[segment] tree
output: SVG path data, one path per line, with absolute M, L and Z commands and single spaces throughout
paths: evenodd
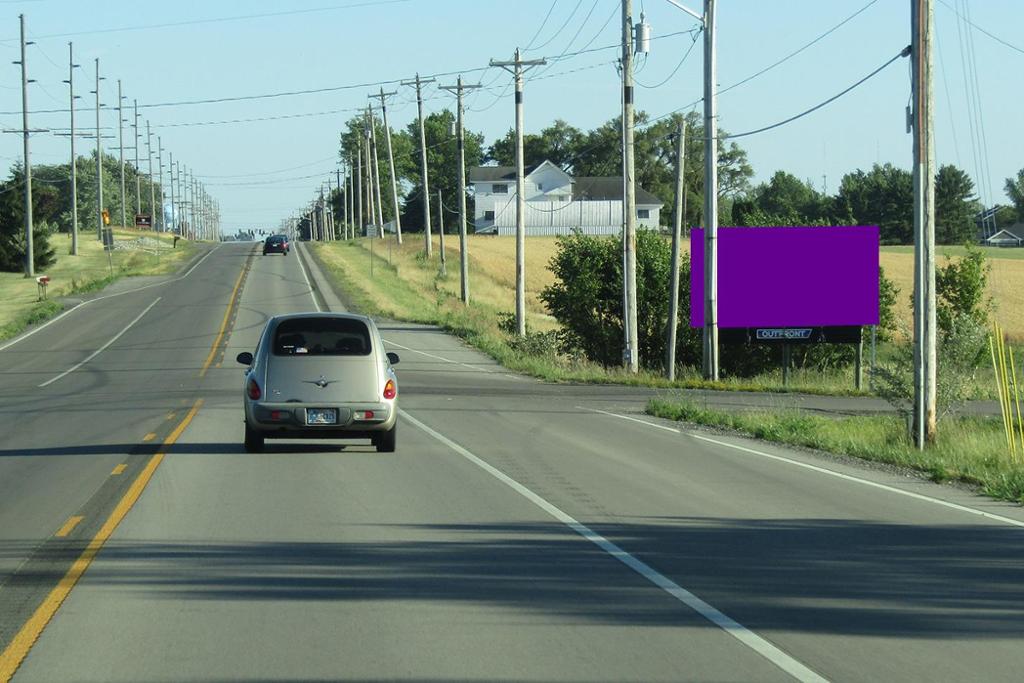
M 544 129 L 538 134 L 524 134 L 524 162 L 527 167 L 549 160 L 570 174 L 574 173 L 574 163 L 585 139 L 583 132 L 558 118 L 553 124 Z M 515 131 L 511 128 L 506 135 L 496 141 L 487 149 L 486 160 L 495 162 L 499 165 L 510 166 L 515 165 Z
M 1016 178 L 1006 178 L 1005 191 L 1008 197 L 1013 203 L 1018 217 L 1024 216 L 1024 167 L 1017 172 Z
M 26 250 L 25 235 L 24 186 L 24 169 L 18 164 L 12 169 L 10 179 L 0 184 L 0 271 L 11 272 L 21 272 L 24 268 Z M 44 217 L 48 215 L 47 206 L 53 201 L 56 191 L 52 188 L 41 189 L 37 192 L 33 187 L 33 253 L 34 269 L 41 270 L 55 261 L 55 251 L 49 244 L 49 236 L 53 231 L 53 227 Z M 35 213 L 38 207 L 39 214 Z
M 736 199 L 733 210 L 734 222 L 742 225 L 759 226 L 826 225 L 832 223 L 828 218 L 829 210 L 828 199 L 808 182 L 801 181 L 791 174 L 780 170 L 775 173 L 770 180 L 758 186 L 745 198 Z
M 909 244 L 913 242 L 913 181 L 911 173 L 888 164 L 882 165 L 875 164 L 870 172 L 857 170 L 844 176 L 841 181 L 839 190 L 833 202 L 832 214 L 839 222 L 853 222 L 863 225 L 879 225 L 882 244 Z
M 944 165 L 939 169 L 935 179 L 935 203 L 936 241 L 941 244 L 963 244 L 975 242 L 977 238 L 974 217 L 980 209 L 980 205 L 974 195 L 974 183 L 966 172 L 951 165 Z

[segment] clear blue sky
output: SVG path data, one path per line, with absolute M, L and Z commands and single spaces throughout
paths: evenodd
M 529 44 L 552 5 L 551 0 L 318 0 L 160 3 L 116 0 L 0 1 L 0 54 L 8 65 L 0 84 L 0 111 L 20 111 L 20 75 L 17 65 L 18 13 L 25 13 L 30 39 L 30 109 L 67 108 L 67 41 L 74 41 L 80 125 L 93 125 L 93 58 L 100 58 L 102 101 L 113 106 L 119 78 L 125 95 L 141 105 L 331 87 L 465 70 L 467 82 L 481 81 L 491 87 L 471 98 L 466 124 L 492 141 L 513 124 L 513 103 L 504 71 L 471 71 Z M 221 203 L 224 227 L 273 226 L 306 204 L 335 164 L 338 130 L 351 112 L 236 124 L 183 126 L 177 124 L 325 112 L 363 107 L 372 86 L 317 94 L 212 104 L 143 108 L 140 113 L 173 156 L 194 170 Z M 882 161 L 910 167 L 911 149 L 903 118 L 909 95 L 908 60 L 902 60 L 839 101 L 789 126 L 741 140 L 759 181 L 781 168 L 833 191 L 843 173 Z M 869 73 L 910 42 L 910 0 L 877 0 L 860 15 L 795 58 L 719 98 L 721 126 L 734 133 L 782 120 L 826 99 Z M 725 88 L 788 54 L 868 4 L 868 0 L 719 0 L 719 83 Z M 618 115 L 620 95 L 613 47 L 560 61 L 526 85 L 526 130 L 535 132 L 559 117 L 585 130 Z M 973 35 L 991 189 L 985 200 L 1005 203 L 1003 183 L 1024 165 L 1024 137 L 1020 132 L 1022 53 L 975 31 Z M 956 163 L 976 177 L 960 41 L 953 6 L 965 0 L 937 1 L 936 115 L 938 163 Z M 557 0 L 550 16 L 528 57 L 553 57 L 582 48 L 612 46 L 620 39 L 618 0 Z M 696 101 L 701 95 L 701 42 L 661 88 L 637 88 L 637 107 L 657 116 Z M 973 22 L 1021 49 L 1024 4 L 1016 0 L 967 0 Z M 692 40 L 687 34 L 657 39 L 636 78 L 649 86 L 666 80 Z M 693 19 L 664 0 L 634 0 L 635 12 L 645 11 L 655 37 L 696 27 Z M 33 138 L 34 163 L 56 163 L 68 158 L 67 139 L 41 132 Z M 405 126 L 416 114 L 411 89 L 402 88 L 389 110 L 393 127 Z M 19 135 L 0 136 L 0 162 L 6 166 L 21 156 Z M 32 127 L 67 127 L 67 114 L 33 115 Z M 453 106 L 449 95 L 427 86 L 427 111 Z M 20 127 L 20 115 L 0 115 L 4 128 Z M 103 125 L 116 127 L 116 114 L 104 110 Z M 697 10 L 701 0 L 682 0 Z M 239 18 L 273 12 L 279 16 Z

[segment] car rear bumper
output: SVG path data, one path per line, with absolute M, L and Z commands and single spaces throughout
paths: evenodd
M 251 428 L 270 438 L 368 438 L 372 433 L 390 430 L 397 420 L 397 405 L 392 403 L 340 404 L 273 403 L 247 401 L 245 409 L 246 420 Z M 338 423 L 325 425 L 311 425 L 306 423 L 306 410 L 312 408 L 335 408 L 338 412 Z M 373 418 L 360 419 L 359 414 L 372 410 Z

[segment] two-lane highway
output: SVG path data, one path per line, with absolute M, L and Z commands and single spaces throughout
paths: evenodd
M 238 351 L 250 350 L 269 315 L 340 305 L 302 245 L 288 256 L 256 256 L 242 280 L 252 245 L 220 246 L 185 279 L 122 297 L 107 323 L 86 324 L 80 337 L 72 315 L 31 338 L 38 354 L 16 345 L 0 354 L 0 367 L 13 381 L 0 396 L 10 421 L 28 424 L 2 444 L 0 514 L 6 583 L 0 585 L 0 647 L 24 637 L 59 578 L 53 558 L 48 572 L 26 572 L 44 542 L 95 497 L 118 464 L 133 462 L 132 482 L 163 452 L 141 493 L 19 662 L 17 681 L 450 680 L 1017 680 L 1024 665 L 1024 513 L 965 492 L 710 433 L 694 432 L 628 411 L 622 390 L 545 384 L 513 374 L 434 328 L 380 321 L 385 338 L 400 356 L 402 420 L 395 454 L 379 454 L 367 445 L 270 441 L 264 454 L 243 451 Z M 82 520 L 64 554 L 77 554 L 104 521 Z M 47 386 L 38 386 L 92 354 L 135 319 L 127 331 L 79 369 Z M 17 619 L 3 612 L 4 594 L 21 596 Z M 110 493 L 104 513 L 113 514 L 127 487 Z

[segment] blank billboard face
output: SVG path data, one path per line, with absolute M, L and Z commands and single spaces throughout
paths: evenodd
M 879 324 L 879 231 L 877 226 L 838 227 L 727 227 L 718 229 L 718 323 L 721 328 L 848 326 L 875 325 Z M 704 327 L 704 229 L 693 229 L 691 235 L 691 327 Z

